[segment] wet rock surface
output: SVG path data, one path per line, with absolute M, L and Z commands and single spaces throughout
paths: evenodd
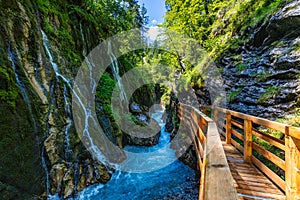
M 218 65 L 224 69 L 223 75 L 224 85 L 227 95 L 227 100 L 229 109 L 253 115 L 270 119 L 280 118 L 294 112 L 294 110 L 300 103 L 299 99 L 300 91 L 299 83 L 300 63 L 300 50 L 299 52 L 300 38 L 298 28 L 300 24 L 300 4 L 297 0 L 285 6 L 282 10 L 281 10 L 271 17 L 267 24 L 254 30 L 253 39 L 243 47 L 238 48 L 235 53 L 226 56 L 222 58 Z
M 153 146 L 157 144 L 159 140 L 161 133 L 159 124 L 153 119 L 148 116 L 149 110 L 146 106 L 142 106 L 134 102 L 129 106 L 132 117 L 135 122 L 136 123 L 129 122 L 132 123 L 128 125 L 128 129 L 127 130 L 123 130 L 123 145 L 149 146 Z

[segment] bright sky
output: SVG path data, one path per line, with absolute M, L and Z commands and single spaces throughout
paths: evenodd
M 138 0 L 140 5 L 142 5 L 144 4 L 147 10 L 147 14 L 149 17 L 149 25 L 148 23 L 149 28 L 148 35 L 150 38 L 150 40 L 154 41 L 159 33 L 159 28 L 155 25 L 162 23 L 164 19 L 163 18 L 165 14 L 166 11 L 165 6 L 165 1 L 163 0 Z
M 149 26 L 154 26 L 158 24 L 163 22 L 163 17 L 166 11 L 165 6 L 165 1 L 163 0 L 139 0 L 139 3 L 140 5 L 145 4 L 145 6 L 147 10 L 147 14 L 149 17 Z

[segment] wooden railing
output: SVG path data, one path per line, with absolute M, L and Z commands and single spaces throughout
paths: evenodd
M 220 108 L 214 107 L 213 110 L 214 120 L 217 124 L 220 133 L 224 136 L 227 144 L 231 144 L 234 146 L 243 154 L 245 162 L 252 163 L 280 188 L 285 191 L 287 200 L 293 200 L 300 199 L 300 129 L 289 125 L 267 120 L 262 118 L 252 116 Z M 265 132 L 267 131 L 272 131 L 282 135 L 282 138 L 277 138 Z M 277 173 L 272 170 L 272 166 L 277 169 Z M 282 172 L 281 177 L 277 174 Z M 269 149 L 272 149 L 272 153 Z
M 180 120 L 180 124 L 183 126 L 187 126 L 191 131 L 194 144 L 197 150 L 198 167 L 201 173 L 199 196 L 199 199 L 204 200 L 202 199 L 211 200 L 211 199 L 218 200 L 233 200 L 237 199 L 237 193 L 234 187 L 233 181 L 223 148 L 219 133 L 216 125 L 213 120 L 202 113 L 197 109 L 183 104 L 179 104 L 177 108 L 177 113 Z

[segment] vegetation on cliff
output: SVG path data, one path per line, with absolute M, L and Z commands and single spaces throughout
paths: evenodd
M 145 9 L 139 6 L 136 0 L 126 0 L 121 2 L 117 0 L 109 1 L 82 0 L 78 1 L 39 0 L 35 1 L 28 0 L 1 1 L 0 16 L 1 23 L 0 30 L 0 110 L 4 117 L 0 121 L 1 126 L 0 149 L 1 162 L 0 167 L 0 181 L 6 185 L 1 188 L 0 196 L 4 196 L 9 199 L 18 197 L 18 193 L 25 194 L 21 197 L 38 196 L 56 193 L 62 197 L 70 197 L 83 189 L 88 185 L 108 181 L 110 177 L 108 171 L 103 165 L 92 158 L 84 147 L 77 135 L 74 125 L 70 122 L 71 118 L 67 105 L 71 102 L 71 89 L 65 81 L 55 77 L 56 73 L 53 69 L 53 63 L 57 64 L 60 72 L 64 77 L 72 82 L 85 56 L 101 41 L 117 33 L 135 28 L 142 28 L 146 22 Z M 103 105 L 110 98 L 108 93 L 115 82 L 110 72 L 104 75 L 106 83 L 97 88 Z M 48 47 L 53 59 L 49 57 L 41 30 L 48 36 Z M 110 108 L 105 104 L 105 114 L 110 120 L 112 114 Z M 135 66 L 129 61 L 122 63 L 127 70 Z M 115 125 L 111 119 L 113 130 Z M 116 128 L 115 135 L 119 134 Z

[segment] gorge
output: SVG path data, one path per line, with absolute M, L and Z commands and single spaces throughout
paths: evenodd
M 147 84 L 136 90 L 132 95 L 128 95 L 124 81 L 130 82 L 129 87 L 138 86 L 141 80 L 123 80 L 124 75 L 132 69 L 145 67 L 151 73 L 160 75 L 153 77 L 156 81 L 170 76 L 182 89 L 187 87 L 179 81 L 180 77 L 186 78 L 197 96 L 199 104 L 210 105 L 212 92 L 206 87 L 205 76 L 198 71 L 211 63 L 203 59 L 197 67 L 189 62 L 193 48 L 186 47 L 186 42 L 181 44 L 188 54 L 181 55 L 179 51 L 170 53 L 159 48 L 169 45 L 163 40 L 148 44 L 143 37 L 147 22 L 147 17 L 141 5 L 135 0 L 106 0 L 102 1 L 82 0 L 76 1 L 36 0 L 2 0 L 0 11 L 0 111 L 2 115 L 0 120 L 0 196 L 4 199 L 163 199 L 197 199 L 199 182 L 196 157 L 193 145 L 187 147 L 187 151 L 177 161 L 176 145 L 170 147 L 170 142 L 176 135 L 176 129 L 180 126 L 175 111 L 176 101 L 172 101 L 173 89 L 161 84 Z M 199 43 L 213 61 L 217 71 L 222 77 L 226 97 L 220 100 L 229 109 L 273 120 L 284 120 L 293 119 L 292 124 L 296 126 L 300 125 L 298 118 L 300 97 L 299 75 L 300 41 L 299 35 L 300 15 L 300 2 L 277 0 L 218 1 L 209 3 L 199 0 L 176 1 L 166 0 L 167 11 L 164 22 L 161 26 L 168 36 L 169 30 L 178 31 Z M 140 30 L 137 36 L 141 38 L 143 48 L 117 57 L 125 50 L 107 39 L 121 32 L 132 29 Z M 140 139 L 141 133 L 129 124 L 127 133 L 118 125 L 123 121 L 148 129 L 159 130 L 151 137 Z M 111 63 L 97 78 L 92 72 L 105 62 Z M 88 56 L 100 44 L 104 44 L 105 50 L 99 52 L 99 58 Z M 81 69 L 85 72 L 82 77 L 88 86 L 77 84 L 76 76 Z M 115 89 L 118 93 L 117 107 L 113 106 Z M 170 71 L 163 69 L 164 64 L 172 67 Z M 170 116 L 163 114 L 162 106 Z M 121 41 L 128 44 L 136 41 Z M 154 103 L 161 105 L 153 109 Z

